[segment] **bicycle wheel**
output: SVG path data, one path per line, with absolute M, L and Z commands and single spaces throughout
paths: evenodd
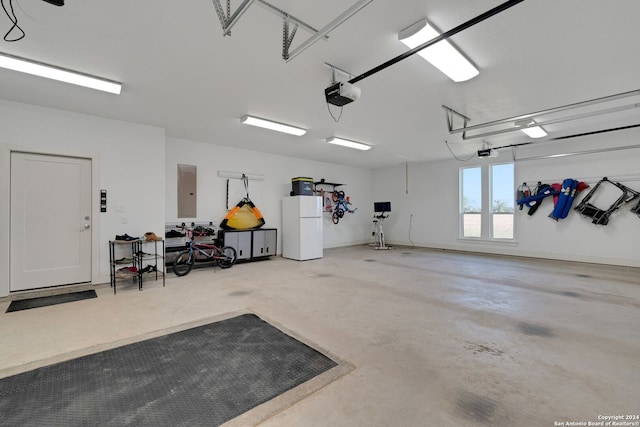
M 218 259 L 218 263 L 221 268 L 229 268 L 234 265 L 237 259 L 237 254 L 236 249 L 232 247 L 227 246 L 219 249 L 220 253 L 219 254 L 220 258 Z
M 173 269 L 174 273 L 178 276 L 184 276 L 188 274 L 191 270 L 193 266 L 193 258 L 190 253 L 191 252 L 187 250 L 179 253 L 175 259 L 173 265 Z

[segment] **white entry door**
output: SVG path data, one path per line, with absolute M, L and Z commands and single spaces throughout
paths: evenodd
M 58 156 L 13 152 L 11 156 L 11 201 L 10 254 L 10 290 L 15 291 L 91 281 L 91 160 Z

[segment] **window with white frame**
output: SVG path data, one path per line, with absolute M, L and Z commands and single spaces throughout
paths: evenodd
M 460 235 L 462 238 L 494 240 L 514 239 L 514 163 L 507 163 L 460 168 Z
M 466 238 L 481 238 L 482 234 L 482 182 L 481 167 L 469 167 L 461 169 L 460 174 L 461 186 L 460 184 L 461 194 L 460 200 L 461 210 L 461 237 Z
M 491 221 L 491 239 L 514 239 L 514 233 L 514 167 L 513 163 L 507 163 L 505 164 L 491 165 L 490 169 L 491 189 L 491 203 L 490 207 Z

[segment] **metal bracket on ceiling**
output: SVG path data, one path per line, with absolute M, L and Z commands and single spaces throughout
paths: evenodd
M 302 28 L 313 34 L 318 33 L 317 29 L 294 16 L 275 6 L 263 0 L 257 0 L 257 3 L 262 6 L 265 10 L 269 11 L 283 19 L 283 47 L 282 56 L 284 60 L 289 60 L 289 50 L 298 28 Z M 289 33 L 289 26 L 292 22 L 295 26 Z M 328 40 L 329 36 L 325 35 L 323 40 Z
M 239 6 L 233 14 L 231 14 L 231 0 L 227 0 L 226 5 L 226 12 L 223 8 L 219 0 L 212 0 L 221 24 L 223 32 L 223 36 L 231 35 L 231 28 L 236 24 L 239 19 L 254 1 L 255 0 L 243 0 L 242 4 Z
M 326 40 L 329 38 L 328 33 L 336 28 L 367 5 L 374 0 L 360 0 L 350 8 L 332 21 L 322 29 L 318 30 L 313 27 L 264 0 L 244 0 L 232 15 L 231 10 L 231 0 L 226 1 L 226 11 L 219 0 L 212 0 L 222 26 L 223 36 L 231 35 L 231 29 L 237 22 L 242 15 L 254 2 L 262 6 L 267 10 L 279 16 L 283 19 L 283 49 L 282 56 L 285 61 L 289 61 L 319 40 Z M 312 36 L 302 43 L 295 50 L 289 51 L 297 30 L 300 27 L 313 34 Z M 290 22 L 296 25 L 290 33 L 289 29 Z
M 463 119 L 463 127 L 459 129 L 467 129 L 467 124 L 471 121 L 468 117 L 444 105 L 441 106 L 445 109 L 446 115 L 447 127 L 450 135 L 459 130 L 454 128 L 454 124 L 453 124 L 455 116 L 459 117 Z M 462 138 L 466 140 L 466 132 L 463 132 Z
M 557 118 L 541 119 L 535 120 L 540 116 L 546 116 L 562 112 L 570 111 L 585 107 L 599 104 L 629 97 L 640 96 L 640 89 L 621 93 L 557 107 L 526 114 L 493 121 L 471 126 L 468 126 L 469 118 L 444 105 L 442 107 L 446 110 L 448 132 L 451 134 L 462 133 L 462 139 L 465 140 L 507 133 L 532 127 L 549 125 L 596 116 L 624 111 L 640 107 L 640 103 L 629 104 L 571 115 Z M 462 127 L 455 128 L 453 124 L 453 120 L 455 116 L 465 119 Z M 479 131 L 484 129 L 489 131 L 481 133 L 468 134 L 469 131 Z M 492 127 L 494 130 L 487 130 Z
M 360 0 L 321 29 L 300 45 L 289 54 L 287 61 L 291 60 L 296 56 L 308 48 L 320 39 L 326 37 L 327 34 L 332 31 L 373 1 L 374 0 Z
M 344 75 L 350 79 L 354 77 L 355 75 L 344 70 L 332 64 L 325 62 L 324 65 L 332 70 L 332 77 L 331 84 L 337 83 L 336 72 L 338 72 Z
M 290 34 L 289 29 L 289 19 L 288 15 L 283 18 L 283 45 L 282 58 L 287 61 L 289 57 L 289 49 L 299 26 L 300 25 L 296 24 Z
M 283 10 L 269 3 L 264 0 L 256 0 L 258 4 L 266 10 L 271 12 L 276 15 L 284 19 L 288 19 L 291 23 L 292 22 L 297 26 L 299 26 L 311 33 L 316 33 L 319 31 L 310 25 Z M 325 36 L 325 39 L 328 39 L 328 36 Z

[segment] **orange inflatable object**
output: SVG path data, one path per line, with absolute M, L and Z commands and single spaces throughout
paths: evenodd
M 264 225 L 265 221 L 261 213 L 251 200 L 245 198 L 233 208 L 228 213 L 220 224 L 220 227 L 226 230 L 242 230 L 258 228 Z

